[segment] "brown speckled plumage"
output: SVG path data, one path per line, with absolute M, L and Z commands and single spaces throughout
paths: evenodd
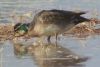
M 75 26 L 77 24 L 85 21 L 89 21 L 89 19 L 87 19 L 79 15 L 85 14 L 85 12 L 76 12 L 61 10 L 57 10 L 53 9 L 55 10 L 43 10 L 34 16 L 34 18 L 30 25 L 28 33 L 29 35 L 33 35 L 34 37 L 34 35 L 41 36 L 48 36 L 48 41 L 50 41 L 50 38 L 51 36 L 56 34 L 56 37 L 58 33 L 59 34 L 63 33 L 63 32 L 68 30 Z

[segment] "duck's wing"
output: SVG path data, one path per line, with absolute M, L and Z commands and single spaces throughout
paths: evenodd
M 88 13 L 85 11 L 77 11 L 73 12 L 75 11 L 70 11 L 60 10 L 52 9 L 54 10 L 50 10 L 48 11 L 55 12 L 67 14 L 74 15 L 82 15 Z
M 30 25 L 30 30 L 34 28 L 35 24 L 38 24 L 36 23 L 41 24 L 53 24 L 64 25 L 69 24 L 69 21 L 70 23 L 72 19 L 74 22 L 75 19 L 80 20 L 80 15 L 87 13 L 85 12 L 76 12 L 61 10 L 57 10 L 53 9 L 55 10 L 43 10 L 38 13 L 35 15 L 33 20 Z M 78 18 L 77 19 L 77 17 L 78 17 Z M 83 21 L 83 18 L 82 19 Z M 76 20 L 76 22 L 77 22 L 77 21 Z
M 85 12 L 74 12 L 70 11 L 58 10 L 44 10 L 42 11 L 36 15 L 35 15 L 34 19 L 35 23 L 42 23 L 46 24 L 59 23 L 66 22 L 70 22 L 70 20 L 73 20 L 71 19 L 79 16 L 83 14 L 85 14 Z

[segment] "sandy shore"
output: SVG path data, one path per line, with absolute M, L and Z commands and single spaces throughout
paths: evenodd
M 0 24 L 0 40 L 8 40 L 13 38 L 13 33 L 14 35 L 13 29 L 13 25 L 10 23 L 2 24 L 4 23 Z

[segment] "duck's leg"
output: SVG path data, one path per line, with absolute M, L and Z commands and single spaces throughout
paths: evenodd
M 48 36 L 47 40 L 49 44 L 50 42 L 51 44 L 51 39 L 50 41 L 51 36 L 52 35 Z M 58 34 L 56 33 L 55 35 L 56 39 L 55 43 L 56 43 L 57 46 Z
M 52 35 L 48 36 L 47 41 L 48 39 L 48 43 L 52 43 L 51 42 L 50 40 L 51 36 Z
M 55 36 L 56 38 L 56 46 L 57 46 L 58 34 L 56 32 Z
M 56 42 L 58 38 L 58 34 L 55 34 L 56 38 Z

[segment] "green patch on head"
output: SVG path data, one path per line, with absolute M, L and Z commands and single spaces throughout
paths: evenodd
M 28 28 L 26 24 L 22 24 L 21 26 L 20 24 L 19 30 L 21 30 L 27 32 L 28 30 Z
M 15 36 L 21 36 L 25 34 L 26 32 L 27 34 L 28 29 L 28 25 L 26 24 L 18 23 L 20 24 L 16 24 L 14 28 Z

